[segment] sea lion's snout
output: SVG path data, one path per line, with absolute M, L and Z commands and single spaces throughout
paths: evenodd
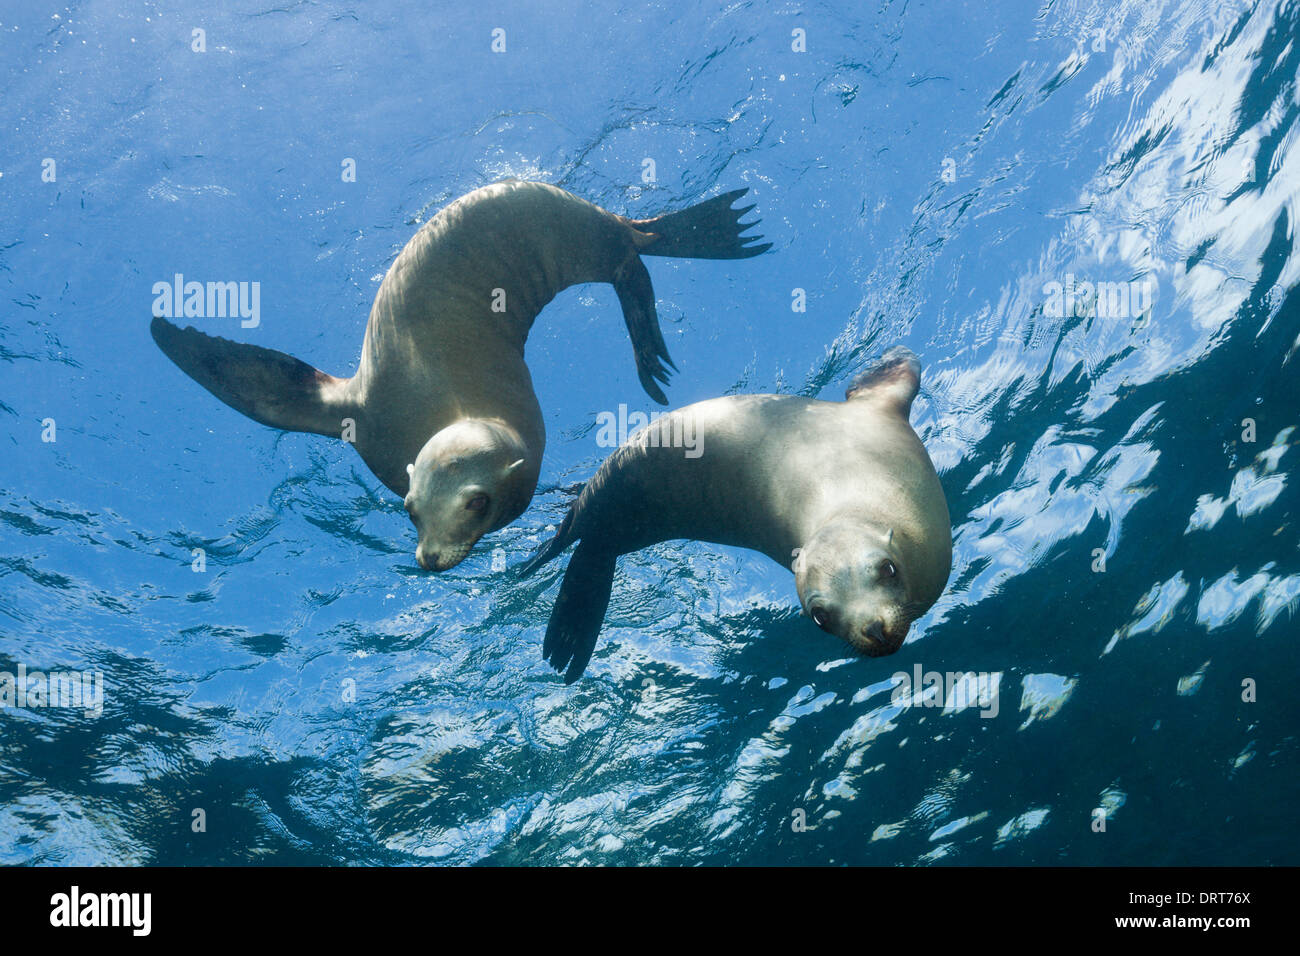
M 416 554 L 416 561 L 423 570 L 437 573 L 449 570 L 459 564 L 467 557 L 475 542 L 471 542 L 467 544 L 447 547 L 428 547 L 422 544 L 417 547 Z
M 910 625 L 905 621 L 887 629 L 884 621 L 877 619 L 864 624 L 860 631 L 860 641 L 850 641 L 864 653 L 873 657 L 887 656 L 896 652 L 902 646 Z
M 863 649 L 868 653 L 875 655 L 888 654 L 884 631 L 884 626 L 881 620 L 876 619 L 868 622 L 862 626 L 860 633 L 863 643 Z

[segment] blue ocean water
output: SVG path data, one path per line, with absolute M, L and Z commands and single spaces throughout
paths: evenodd
M 254 2 L 36 5 L 0 2 L 0 497 L 0 671 L 100 671 L 104 709 L 0 708 L 0 863 L 1298 864 L 1297 834 L 1297 406 L 1300 3 L 1191 2 L 583 4 Z M 444 575 L 421 573 L 403 508 L 343 443 L 266 429 L 220 404 L 166 361 L 148 336 L 153 284 L 173 277 L 260 282 L 261 325 L 205 319 L 213 333 L 286 351 L 337 375 L 352 374 L 377 283 L 412 233 L 450 199 L 507 175 L 549 181 L 622 214 L 646 216 L 748 186 L 774 250 L 744 262 L 649 261 L 675 375 L 671 405 L 748 391 L 838 398 L 853 373 L 894 342 L 912 346 L 926 367 L 913 421 L 938 466 L 953 517 L 954 567 L 948 590 L 893 657 L 862 659 L 799 615 L 791 574 L 756 554 L 693 542 L 665 544 L 622 559 L 604 634 L 585 678 L 569 688 L 541 661 L 541 639 L 564 561 L 522 582 L 515 573 L 606 454 L 594 435 L 600 411 L 654 409 L 640 388 L 613 289 L 596 285 L 567 290 L 539 317 L 527 353 L 550 433 L 541 486 L 529 512 Z M 898 696 L 899 675 L 977 673 L 987 695 Z

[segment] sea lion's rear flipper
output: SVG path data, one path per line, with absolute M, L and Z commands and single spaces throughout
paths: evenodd
M 639 250 L 642 255 L 709 259 L 741 259 L 758 255 L 771 248 L 771 243 L 751 244 L 764 237 L 740 235 L 761 220 L 741 224 L 740 219 L 755 207 L 751 205 L 733 210 L 730 205 L 746 193 L 749 189 L 737 189 L 682 210 L 646 220 L 631 220 L 631 225 L 639 231 L 651 234 L 654 238 Z
M 543 647 L 543 657 L 558 671 L 564 672 L 565 684 L 572 684 L 582 674 L 592 656 L 610 598 L 617 554 L 611 550 L 583 542 L 576 549 L 568 567 L 549 621 Z
M 757 243 L 763 236 L 744 236 L 744 232 L 757 224 L 758 220 L 746 223 L 739 220 L 755 206 L 732 209 L 731 204 L 746 193 L 746 188 L 726 193 L 683 210 L 644 220 L 622 220 L 632 227 L 636 252 L 618 268 L 612 281 L 618 295 L 634 348 L 639 378 L 647 394 L 660 404 L 667 405 L 667 398 L 658 383 L 669 383 L 668 369 L 677 370 L 667 352 L 659 325 L 650 275 L 638 256 L 654 256 L 711 259 L 741 259 L 758 255 L 771 248 L 772 243 Z
M 658 320 L 652 283 L 647 268 L 637 255 L 631 255 L 616 271 L 612 283 L 617 293 L 633 346 L 639 379 L 646 393 L 659 404 L 668 405 L 667 398 L 657 382 L 669 383 L 668 367 L 677 370 L 667 351 Z
M 846 400 L 865 400 L 880 401 L 891 407 L 905 419 L 909 416 L 912 403 L 919 389 L 921 366 L 917 355 L 905 346 L 894 346 L 857 376 L 846 391 Z
M 191 327 L 182 329 L 160 317 L 153 317 L 150 331 L 159 348 L 183 371 L 227 405 L 262 424 L 281 429 L 339 436 L 345 414 L 337 404 L 327 401 L 328 392 L 341 386 L 343 382 L 285 353 L 206 334 Z

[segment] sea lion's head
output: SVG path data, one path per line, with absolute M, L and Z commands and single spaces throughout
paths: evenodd
M 445 571 L 461 562 L 482 535 L 506 525 L 522 512 L 532 494 L 522 443 L 510 427 L 491 421 L 466 418 L 439 431 L 425 443 L 413 464 L 408 464 L 409 489 L 403 504 L 418 532 L 417 561 L 424 570 Z
M 913 621 L 927 610 L 937 596 L 924 600 L 916 591 L 926 576 L 923 568 L 914 566 L 913 556 L 891 528 L 859 519 L 842 519 L 823 525 L 797 553 L 793 566 L 798 594 L 805 614 L 823 630 L 839 637 L 869 656 L 885 656 L 900 648 Z

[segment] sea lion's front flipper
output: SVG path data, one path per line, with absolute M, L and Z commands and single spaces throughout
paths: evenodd
M 542 545 L 537 550 L 518 570 L 519 578 L 526 578 L 532 575 L 538 568 L 552 560 L 565 550 L 574 540 L 572 533 L 575 511 L 578 502 L 576 500 L 570 507 L 557 533 Z
M 617 293 L 634 350 L 639 379 L 648 395 L 661 405 L 668 404 L 664 393 L 656 382 L 669 383 L 668 367 L 676 371 L 676 366 L 669 357 L 659 324 L 651 279 L 647 268 L 637 255 L 631 255 L 616 271 L 612 283 Z
M 584 542 L 579 544 L 569 564 L 549 621 L 543 647 L 543 655 L 557 671 L 564 671 L 566 684 L 571 684 L 581 676 L 593 653 L 610 598 L 617 555 L 611 550 Z
M 905 346 L 894 346 L 856 377 L 846 391 L 846 400 L 865 400 L 880 401 L 891 407 L 905 419 L 909 416 L 912 403 L 919 389 L 921 366 L 918 358 L 914 352 Z
M 209 335 L 190 327 L 183 329 L 160 317 L 153 317 L 150 331 L 159 348 L 182 370 L 224 403 L 262 424 L 285 430 L 309 432 L 337 437 L 341 434 L 344 413 L 339 404 L 329 400 L 329 393 L 338 391 L 344 382 L 282 352 Z

